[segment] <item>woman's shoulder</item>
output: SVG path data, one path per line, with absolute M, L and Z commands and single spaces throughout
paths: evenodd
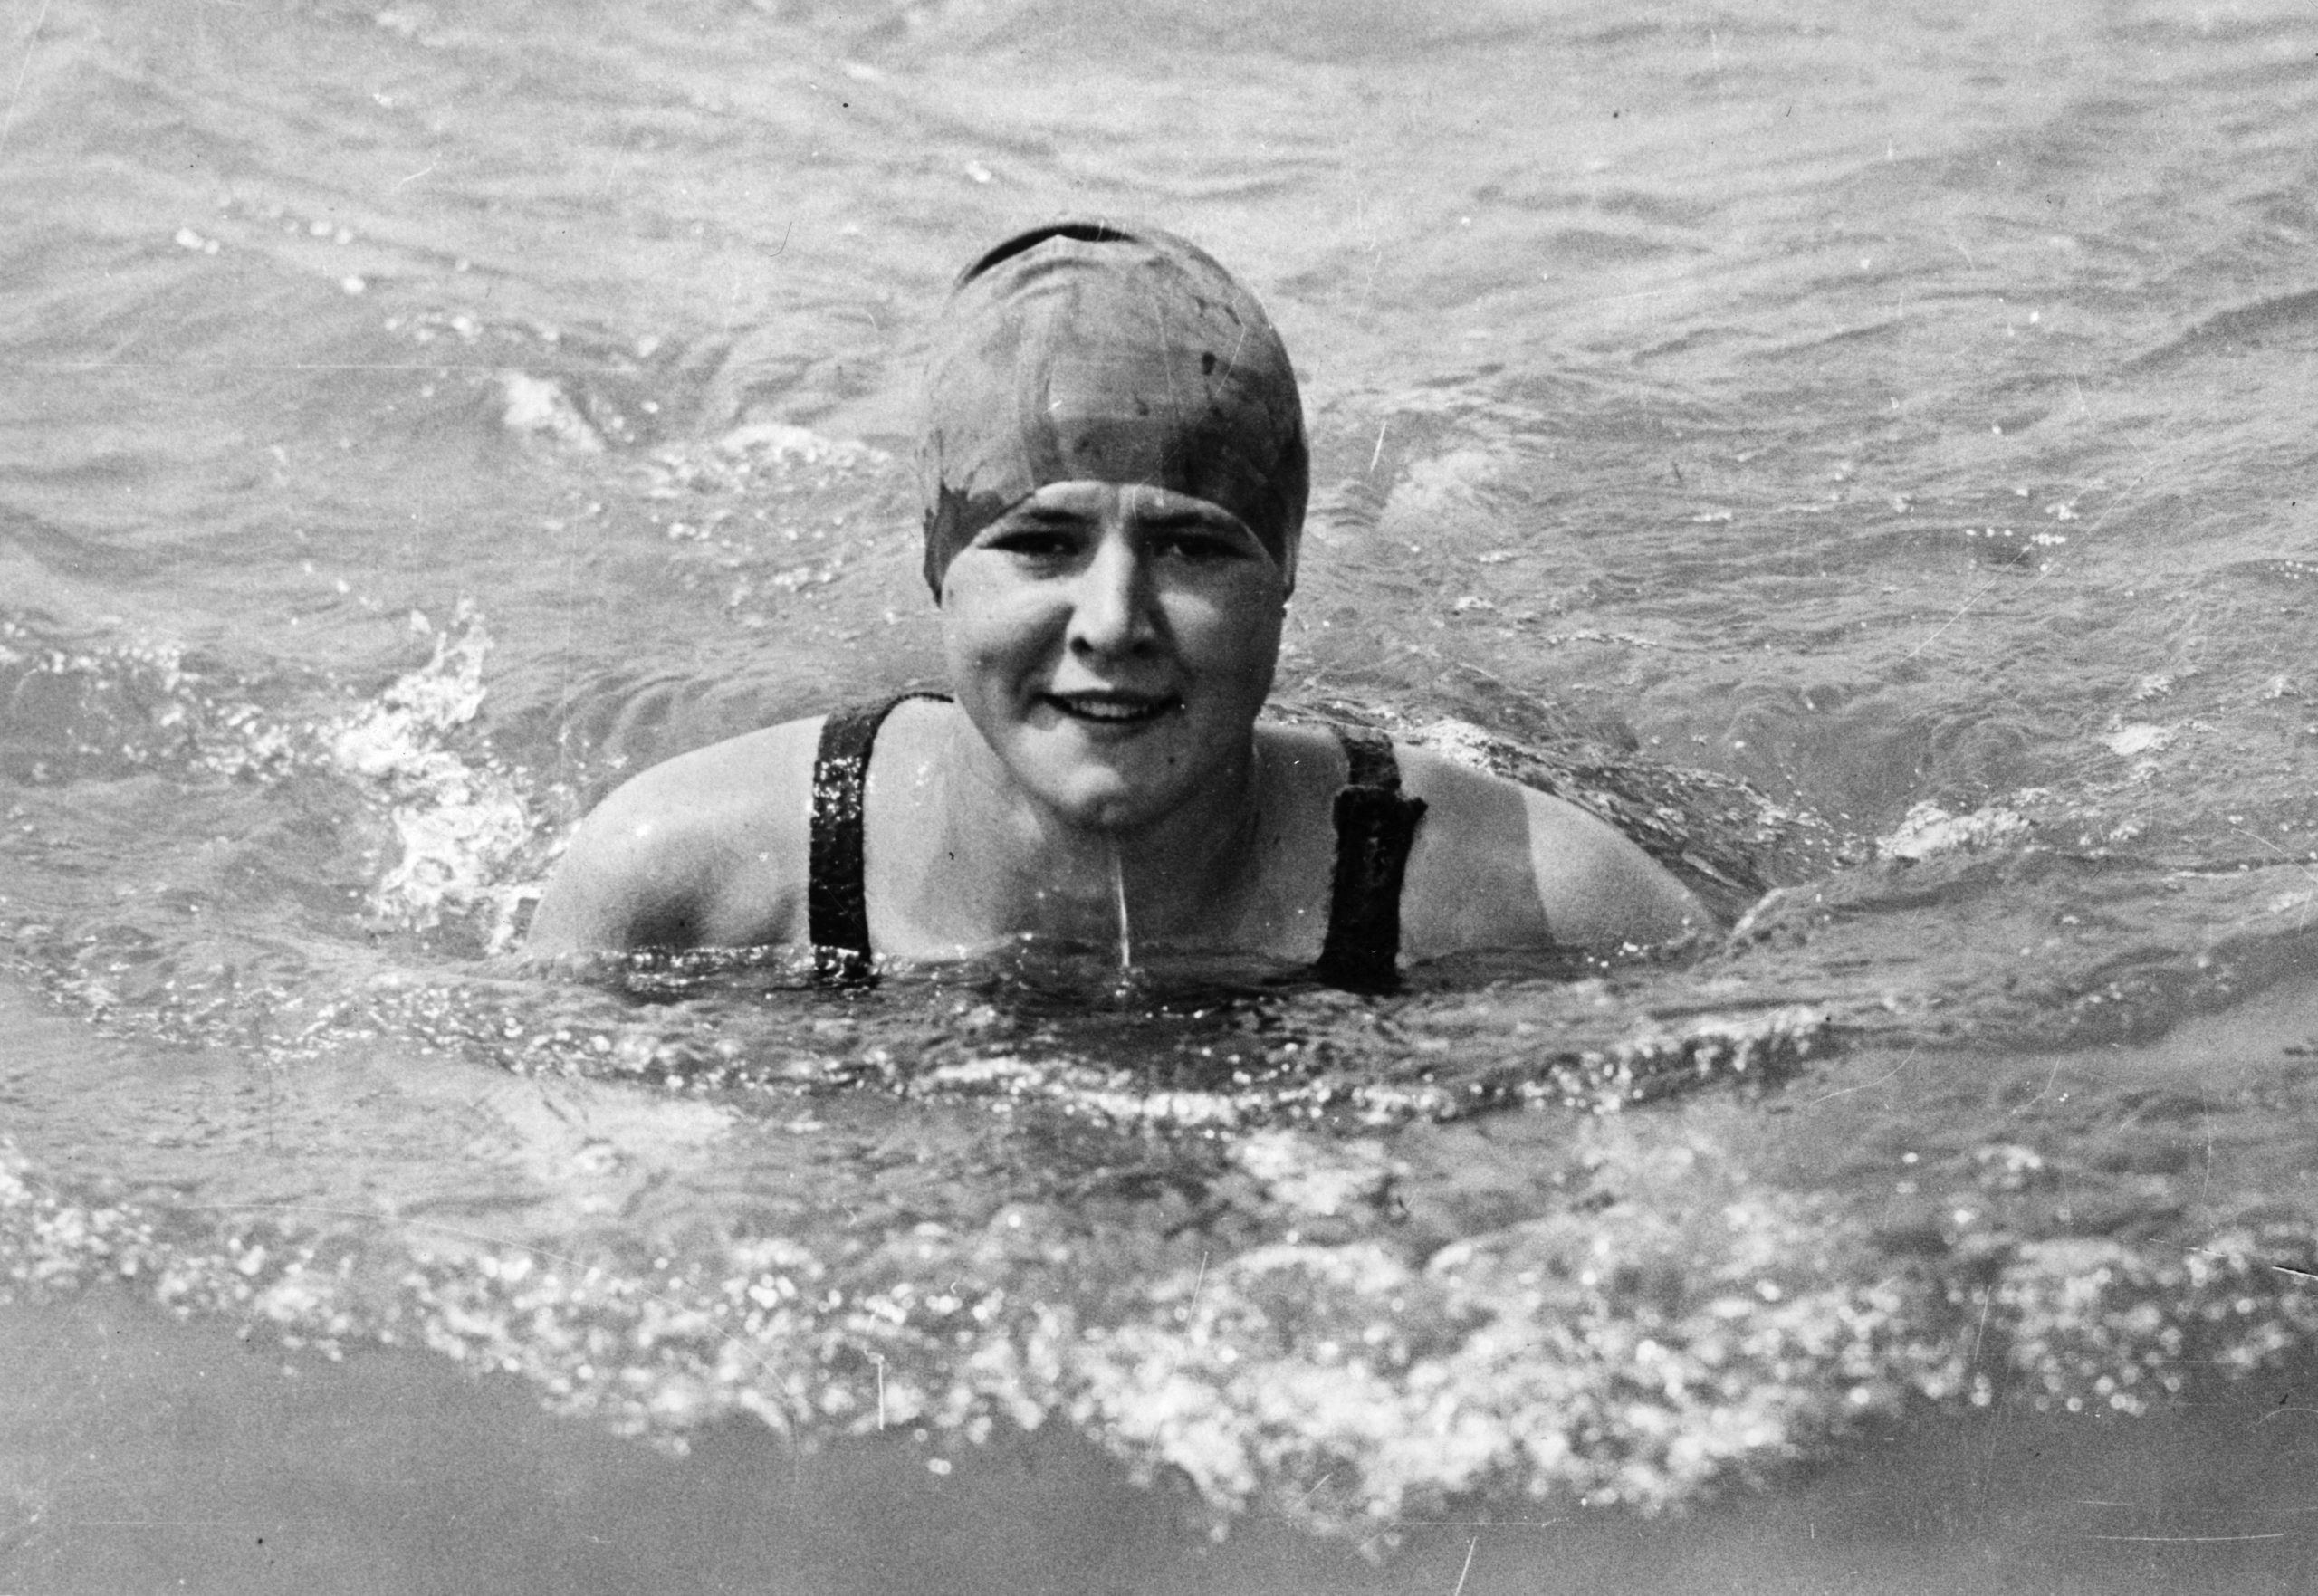
M 1395 745 L 1405 789 L 1428 808 L 1411 854 L 1403 903 L 1404 944 L 1418 957 L 1474 948 L 1552 945 L 1602 948 L 1660 943 L 1710 926 L 1712 920 L 1686 889 L 1617 827 L 1566 800 L 1417 746 Z
M 1333 726 L 1307 722 L 1266 718 L 1256 725 L 1257 742 L 1269 765 L 1305 781 L 1333 786 L 1342 784 L 1346 770 L 1341 735 Z
M 530 945 L 542 951 L 585 951 L 647 946 L 753 945 L 794 940 L 801 926 L 805 866 L 809 855 L 810 798 L 822 717 L 780 723 L 676 755 L 628 779 L 597 805 L 579 827 L 533 918 Z
M 638 773 L 607 796 L 582 829 L 626 829 L 641 836 L 674 839 L 752 831 L 773 823 L 794 808 L 797 796 L 809 794 L 823 717 L 811 717 L 780 723 L 677 754 Z

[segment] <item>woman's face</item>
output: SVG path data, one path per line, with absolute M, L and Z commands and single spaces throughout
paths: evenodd
M 1283 567 L 1235 516 L 1204 501 L 1155 487 L 1077 480 L 1047 484 L 982 530 L 951 562 L 943 578 L 942 601 L 951 683 L 961 706 L 1016 783 L 1069 824 L 1106 831 L 1130 831 L 1164 817 L 1216 780 L 1234 778 L 1250 753 L 1251 727 L 1271 687 L 1295 550 Z

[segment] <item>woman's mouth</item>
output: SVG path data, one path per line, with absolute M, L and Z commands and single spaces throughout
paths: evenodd
M 1099 692 L 1042 694 L 1041 701 L 1068 717 L 1096 726 L 1126 726 L 1155 720 L 1180 708 L 1182 701 L 1174 695 L 1105 691 Z

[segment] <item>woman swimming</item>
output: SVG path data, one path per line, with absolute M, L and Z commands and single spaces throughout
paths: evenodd
M 1617 830 L 1563 800 L 1380 737 L 1262 722 L 1297 569 L 1308 478 L 1300 399 L 1286 351 L 1253 297 L 1196 246 L 1158 230 L 1064 223 L 1007 240 L 963 273 L 934 336 L 920 458 L 927 580 L 940 608 L 951 691 L 768 728 L 674 758 L 627 781 L 586 819 L 538 907 L 529 947 L 547 955 L 655 948 L 811 946 L 825 970 L 860 970 L 874 958 L 955 960 L 1027 935 L 1108 945 L 1130 925 L 1135 947 L 1242 952 L 1316 965 L 1322 978 L 1354 987 L 1389 984 L 1398 961 L 1470 950 L 1656 944 L 1711 923 L 1697 900 Z

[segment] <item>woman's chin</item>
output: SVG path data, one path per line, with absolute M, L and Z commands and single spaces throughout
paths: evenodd
M 1070 791 L 1049 804 L 1059 819 L 1073 829 L 1120 838 L 1149 826 L 1166 812 L 1166 806 L 1154 803 L 1150 793 L 1117 786 Z
M 1081 769 L 1056 773 L 1053 779 L 1037 783 L 1034 789 L 1055 817 L 1070 829 L 1121 837 L 1150 826 L 1179 806 L 1184 795 L 1173 790 L 1173 786 L 1139 779 L 1132 772 L 1105 769 Z
M 1077 727 L 1041 729 L 1044 734 L 1011 739 L 996 747 L 1014 785 L 1034 798 L 1057 821 L 1074 830 L 1121 836 L 1149 827 L 1198 799 L 1205 783 L 1229 779 L 1229 768 L 1208 757 L 1179 720 L 1137 736 L 1089 739 L 1078 734 Z

